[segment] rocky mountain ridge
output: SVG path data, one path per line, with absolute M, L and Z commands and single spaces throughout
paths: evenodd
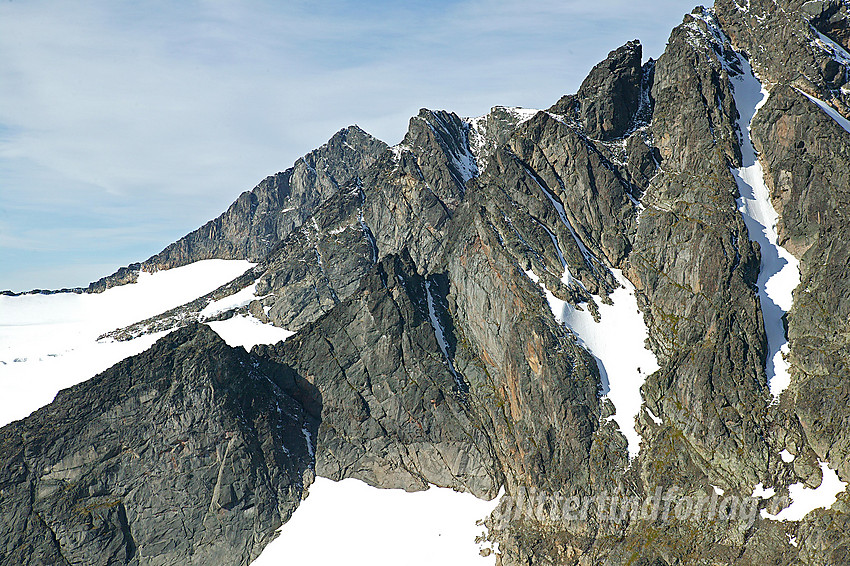
M 592 70 L 579 89 L 542 111 L 498 107 L 476 120 L 424 109 L 412 119 L 404 141 L 392 148 L 354 127 L 341 130 L 328 143 L 239 197 L 227 212 L 147 260 L 94 283 L 88 293 L 133 281 L 140 270 L 157 271 L 211 258 L 252 260 L 257 265 L 209 295 L 106 335 L 119 341 L 177 327 L 152 349 L 67 392 L 27 419 L 3 428 L 1 495 L 18 503 L 3 525 L 8 555 L 23 563 L 82 559 L 103 564 L 173 564 L 188 560 L 247 565 L 294 510 L 314 473 L 336 480 L 353 477 L 379 487 L 418 490 L 437 484 L 492 499 L 503 487 L 509 499 L 532 493 L 588 499 L 614 493 L 643 500 L 662 489 L 698 500 L 720 493 L 756 502 L 752 524 L 698 519 L 625 517 L 613 522 L 598 508 L 579 523 L 532 506 L 505 523 L 493 515 L 488 536 L 499 545 L 499 564 L 850 564 L 848 494 L 796 521 L 770 521 L 794 485 L 818 487 L 832 469 L 843 482 L 850 482 L 847 342 L 850 298 L 848 233 L 850 134 L 808 96 L 848 117 L 848 3 L 718 0 L 713 9 L 698 8 L 673 30 L 663 56 L 645 63 L 638 41 L 616 49 Z M 86 459 L 84 445 L 102 431 L 122 437 L 115 415 L 131 414 L 140 425 L 135 443 L 146 446 L 145 425 L 171 418 L 165 408 L 141 409 L 145 382 L 175 402 L 194 404 L 187 414 L 213 433 L 178 426 L 173 436 L 193 445 L 186 458 L 205 471 L 234 451 L 233 476 L 193 477 L 184 495 L 192 535 L 172 545 L 150 542 L 172 532 L 170 523 L 155 525 L 140 510 L 135 467 L 160 462 L 140 452 L 137 463 L 105 441 Z M 800 281 L 784 319 L 791 384 L 774 397 L 768 369 L 769 338 L 758 281 L 766 251 L 752 238 L 738 203 L 745 144 L 752 140 L 777 220 L 778 242 L 800 262 Z M 613 416 L 623 410 L 612 401 L 610 367 L 567 316 L 600 318 L 620 284 L 615 269 L 633 285 L 658 371 L 630 370 L 629 379 L 643 381 L 635 428 L 641 442 L 634 453 Z M 251 300 L 214 316 L 246 315 L 297 332 L 287 341 L 242 352 L 226 347 L 203 323 L 208 305 L 247 289 Z M 744 81 L 760 82 L 769 94 L 749 124 L 741 123 Z M 91 398 L 104 400 L 92 409 L 91 424 L 69 417 Z M 56 473 L 70 457 L 80 477 L 109 477 L 99 484 Z M 166 473 L 156 489 L 169 495 L 178 483 Z M 83 428 L 62 434 L 54 423 Z M 48 450 L 59 434 L 70 442 Z M 115 384 L 135 383 L 128 394 Z

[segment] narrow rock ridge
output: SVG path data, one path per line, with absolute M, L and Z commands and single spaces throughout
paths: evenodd
M 114 274 L 91 284 L 87 291 L 99 292 L 109 287 L 132 282 L 140 269 L 149 272 L 176 267 L 204 259 L 246 259 L 252 261 L 262 261 L 277 243 L 304 225 L 318 206 L 338 192 L 339 187 L 358 177 L 388 147 L 356 126 L 350 126 L 339 131 L 324 145 L 301 158 L 289 169 L 268 177 L 252 190 L 244 192 L 222 215 L 180 239 L 144 262 L 123 268 Z

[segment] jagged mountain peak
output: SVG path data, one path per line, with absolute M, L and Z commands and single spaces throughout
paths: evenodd
M 580 102 L 578 113 L 584 128 L 592 138 L 609 139 L 620 137 L 625 133 L 632 122 L 640 104 L 641 97 L 642 59 L 642 47 L 639 41 L 634 40 L 609 53 L 606 59 L 595 66 L 584 81 L 576 94 Z
M 280 472 L 278 446 L 296 449 L 295 459 L 330 479 L 359 478 L 375 486 L 417 490 L 436 484 L 490 498 L 503 489 L 512 515 L 495 513 L 486 523 L 502 564 L 832 564 L 846 563 L 850 458 L 848 368 L 850 134 L 841 121 L 846 83 L 847 2 L 718 0 L 714 8 L 698 8 L 674 29 L 660 58 L 643 62 L 640 42 L 625 43 L 593 68 L 577 92 L 542 110 L 495 106 L 483 116 L 468 119 L 444 110 L 419 110 L 401 143 L 391 148 L 354 126 L 342 129 L 325 144 L 241 196 L 226 213 L 113 280 L 210 258 L 251 260 L 247 271 L 217 289 L 161 314 L 117 329 L 104 336 L 128 343 L 152 332 L 182 329 L 106 373 L 120 384 L 181 377 L 238 385 L 264 451 L 240 469 L 250 479 Z M 246 352 L 227 347 L 210 332 L 235 320 L 288 329 L 294 336 Z M 110 392 L 99 377 L 35 416 L 2 430 L 22 448 L 21 427 L 41 426 L 43 414 L 70 413 L 64 402 Z M 262 543 L 291 502 L 270 492 L 252 496 L 272 519 L 251 526 Z M 237 524 L 233 505 L 247 496 L 219 482 L 216 513 Z M 604 497 L 607 507 L 589 503 L 578 521 L 565 515 L 563 501 L 592 502 Z M 125 501 L 125 515 L 102 513 L 125 538 L 133 514 Z M 656 495 L 670 500 L 667 516 L 640 514 Z M 271 483 L 296 488 L 307 483 L 300 469 Z M 289 445 L 263 427 L 278 420 Z M 12 480 L 42 481 L 8 465 Z M 292 411 L 271 410 L 271 398 L 283 400 Z M 85 473 L 101 469 L 86 460 Z
M 162 563 L 181 563 L 189 556 L 207 563 L 233 563 L 233 556 L 244 556 L 246 562 L 256 557 L 272 538 L 271 533 L 291 516 L 313 479 L 313 452 L 308 431 L 317 431 L 315 405 L 310 405 L 281 365 L 229 346 L 205 325 L 189 325 L 159 340 L 146 352 L 126 360 L 86 382 L 59 393 L 53 403 L 29 417 L 1 429 L 3 498 L 0 559 L 7 564 L 138 563 L 153 555 Z M 246 521 L 244 510 L 253 509 Z

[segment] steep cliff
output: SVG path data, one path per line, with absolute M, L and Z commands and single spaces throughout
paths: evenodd
M 312 436 L 318 426 L 319 411 L 309 387 L 278 365 L 229 347 L 207 326 L 189 326 L 157 342 L 148 352 L 127 359 L 90 380 L 58 394 L 54 402 L 23 420 L 0 429 L 0 495 L 1 499 L 0 560 L 3 564 L 249 564 L 273 538 L 275 530 L 290 517 L 314 477 Z

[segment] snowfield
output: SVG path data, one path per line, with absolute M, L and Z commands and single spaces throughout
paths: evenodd
M 796 483 L 789 486 L 789 493 L 792 503 L 777 514 L 771 514 L 765 510 L 761 510 L 762 518 L 778 521 L 800 521 L 809 513 L 816 509 L 828 509 L 835 503 L 838 495 L 844 491 L 847 483 L 840 480 L 836 472 L 830 468 L 828 462 L 819 462 L 822 473 L 822 480 L 820 485 L 814 489 L 806 487 L 804 483 Z
M 131 341 L 96 340 L 102 334 L 147 318 L 185 303 L 216 289 L 251 268 L 255 264 L 239 260 L 205 260 L 182 267 L 153 273 L 141 272 L 136 283 L 111 288 L 99 294 L 66 293 L 47 295 L 0 296 L 0 419 L 0 426 L 28 416 L 32 412 L 51 402 L 58 391 L 88 379 L 126 358 L 144 351 L 165 333 L 146 335 Z
M 372 487 L 358 480 L 348 479 L 337 482 L 317 477 L 307 497 L 280 531 L 280 536 L 268 546 L 252 566 L 280 566 L 308 564 L 330 565 L 411 566 L 489 566 L 495 564 L 495 553 L 485 558 L 478 552 L 489 545 L 475 544 L 475 538 L 483 533 L 485 528 L 475 523 L 492 513 L 500 498 L 489 501 L 480 500 L 469 494 L 456 492 L 450 489 L 432 487 L 426 491 L 410 493 L 399 490 L 385 490 Z
M 595 297 L 599 310 L 600 322 L 595 322 L 588 310 L 580 311 L 568 304 L 561 305 L 561 317 L 565 324 L 575 332 L 583 346 L 595 356 L 603 382 L 603 393 L 613 404 L 616 412 L 609 419 L 614 420 L 627 440 L 630 459 L 636 457 L 639 452 L 641 438 L 635 428 L 635 419 L 640 411 L 643 400 L 640 389 L 647 376 L 659 369 L 657 358 L 645 345 L 648 335 L 648 330 L 637 304 L 634 285 L 619 270 L 611 269 L 612 273 L 622 286 L 609 295 L 613 305 L 604 304 L 599 297 Z M 554 312 L 556 306 L 550 302 Z

